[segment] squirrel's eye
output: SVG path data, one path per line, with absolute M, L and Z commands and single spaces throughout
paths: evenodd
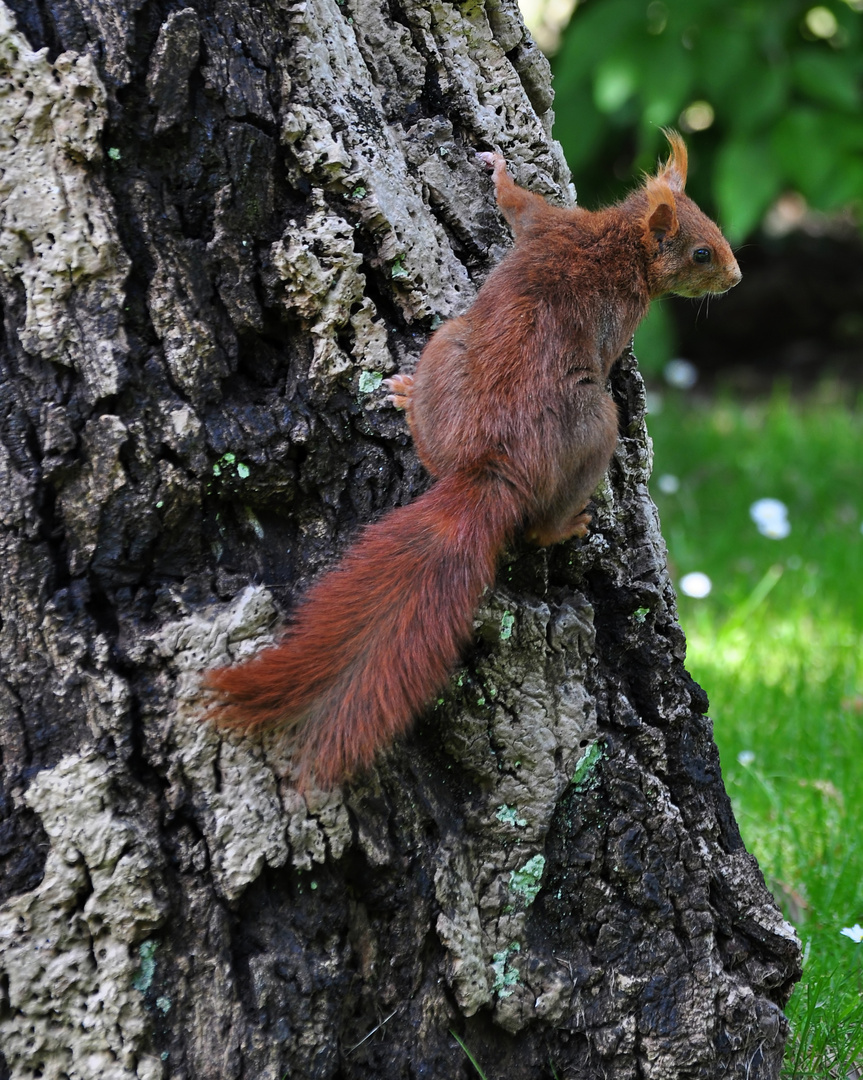
M 694 250 L 692 257 L 694 262 L 701 264 L 705 264 L 710 262 L 712 258 L 712 251 L 708 248 L 703 247 Z

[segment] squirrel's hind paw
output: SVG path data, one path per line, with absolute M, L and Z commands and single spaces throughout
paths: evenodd
M 572 538 L 584 538 L 588 534 L 593 515 L 585 509 L 574 514 L 563 522 L 546 522 L 528 530 L 526 534 L 526 539 L 540 547 L 545 547 L 560 543 Z

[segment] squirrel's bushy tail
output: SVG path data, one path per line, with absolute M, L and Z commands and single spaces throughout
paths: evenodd
M 398 508 L 365 530 L 338 566 L 308 591 L 280 642 L 244 663 L 209 672 L 204 682 L 220 699 L 211 712 L 217 725 L 247 732 L 283 729 L 289 732 L 301 786 L 312 776 L 325 789 L 372 763 L 375 752 L 405 730 L 413 716 L 442 688 L 472 630 L 472 616 L 484 588 L 494 580 L 497 556 L 521 521 L 520 499 L 507 484 L 469 473 L 458 473 L 439 481 L 414 503 Z

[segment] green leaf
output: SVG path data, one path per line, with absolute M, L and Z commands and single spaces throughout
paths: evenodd
M 607 55 L 631 30 L 643 26 L 644 15 L 640 4 L 634 4 L 629 0 L 603 0 L 603 3 L 593 3 L 576 9 L 563 41 L 555 66 L 564 81 L 568 75 L 574 78 L 589 75 L 595 68 L 599 53 Z
M 821 112 L 813 108 L 799 108 L 790 112 L 774 126 L 770 142 L 776 162 L 783 172 L 787 184 L 797 189 L 814 205 L 820 205 L 820 190 L 835 166 L 835 153 L 833 133 Z
M 610 113 L 617 111 L 634 95 L 639 83 L 638 72 L 632 58 L 619 55 L 614 55 L 607 58 L 597 66 L 594 79 L 593 91 L 594 103 L 601 112 Z
M 790 93 L 790 75 L 787 67 L 764 63 L 762 58 L 753 57 L 751 69 L 747 71 L 746 76 L 733 87 L 729 88 L 729 93 L 722 103 L 725 107 L 723 113 L 738 134 L 753 134 L 770 123 L 785 111 Z
M 720 98 L 732 93 L 742 83 L 746 83 L 753 72 L 753 59 L 758 45 L 750 33 L 743 32 L 735 19 L 735 24 L 710 27 L 709 31 L 700 33 L 695 48 L 695 61 L 699 67 L 699 74 L 708 95 Z
M 556 112 L 555 133 L 565 147 L 566 157 L 573 174 L 578 191 L 578 175 L 582 168 L 595 162 L 607 130 L 606 120 L 597 110 L 590 108 L 578 109 L 566 106 L 565 99 L 557 98 L 556 103 Z M 580 92 L 583 98 L 587 97 L 587 87 Z
M 863 204 L 863 160 L 852 159 L 843 161 L 842 168 L 835 173 L 825 192 L 825 208 L 838 208 L 854 202 Z
M 747 139 L 732 141 L 721 148 L 717 156 L 714 188 L 722 225 L 731 243 L 738 242 L 754 229 L 771 203 L 781 192 L 783 185 L 783 175 L 764 140 Z
M 853 116 L 834 116 L 827 119 L 827 124 L 832 130 L 832 140 L 835 146 L 843 152 L 859 159 L 863 152 L 863 115 L 858 114 Z
M 836 109 L 852 111 L 858 110 L 861 102 L 860 83 L 861 74 L 859 61 L 856 55 L 827 52 L 825 46 L 817 46 L 795 56 L 792 66 L 794 84 L 817 102 Z
M 660 126 L 676 122 L 680 113 L 692 98 L 694 81 L 693 57 L 690 51 L 680 46 L 680 41 L 665 33 L 645 42 L 640 54 L 639 70 L 642 97 L 644 102 L 644 118 L 649 122 Z

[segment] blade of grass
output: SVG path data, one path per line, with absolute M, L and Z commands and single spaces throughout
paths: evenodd
M 461 1048 L 475 1069 L 482 1080 L 486 1080 L 485 1074 L 471 1052 L 459 1036 L 451 1029 L 450 1033 Z

